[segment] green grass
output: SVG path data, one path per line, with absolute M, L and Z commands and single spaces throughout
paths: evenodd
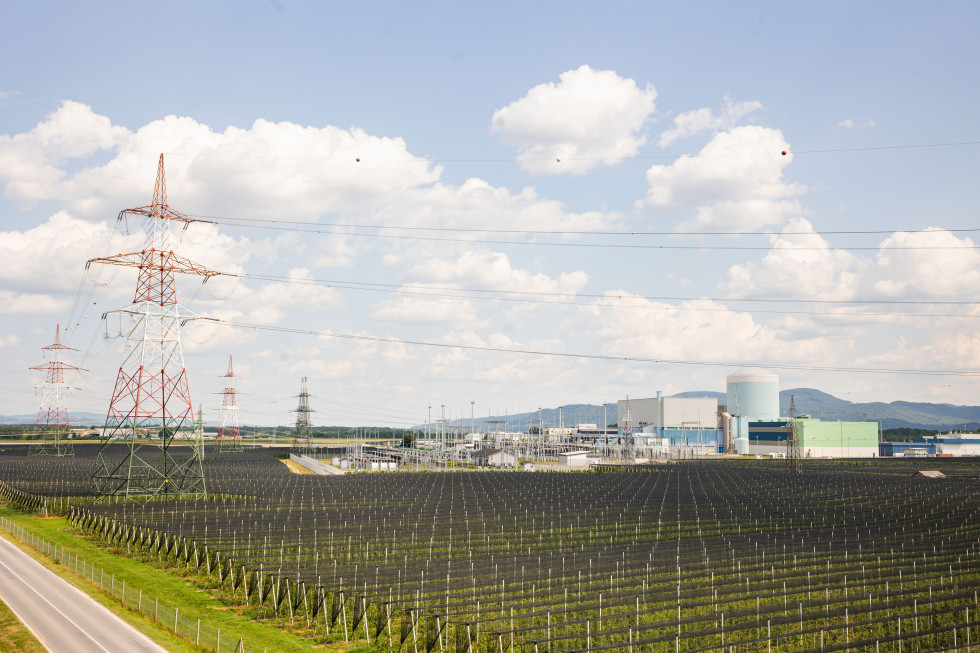
M 45 649 L 42 645 L 12 611 L 4 603 L 0 601 L 0 653 L 16 652 L 23 653 L 45 653 Z
M 106 579 L 113 575 L 117 581 L 124 579 L 128 588 L 141 589 L 145 600 L 158 599 L 169 607 L 178 607 L 182 615 L 221 630 L 223 641 L 242 638 L 247 650 L 264 650 L 281 652 L 310 651 L 314 643 L 283 630 L 281 625 L 266 621 L 257 621 L 242 612 L 237 604 L 216 598 L 200 587 L 202 580 L 194 576 L 181 577 L 176 571 L 158 569 L 151 565 L 101 548 L 91 541 L 72 532 L 63 518 L 40 519 L 0 505 L 0 515 L 23 526 L 38 536 L 70 551 L 96 567 L 105 569 Z M 33 556 L 109 608 L 169 651 L 192 652 L 205 650 L 177 637 L 165 627 L 150 618 L 124 607 L 99 586 L 43 555 L 37 554 Z M 351 650 L 356 643 L 342 644 L 325 650 Z

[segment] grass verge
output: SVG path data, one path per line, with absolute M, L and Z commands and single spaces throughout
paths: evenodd
M 40 642 L 7 605 L 0 601 L 0 653 L 14 652 L 23 653 L 46 653 L 46 650 Z
M 106 578 L 114 576 L 117 581 L 125 579 L 127 587 L 142 589 L 145 600 L 159 599 L 170 607 L 177 607 L 182 615 L 221 630 L 223 641 L 242 639 L 247 651 L 272 651 L 287 653 L 312 650 L 313 642 L 291 633 L 270 621 L 255 621 L 235 603 L 216 598 L 200 587 L 200 581 L 192 574 L 183 575 L 180 569 L 165 570 L 102 548 L 86 538 L 71 531 L 63 518 L 38 518 L 23 514 L 5 506 L 0 506 L 0 515 L 14 521 L 38 536 L 70 551 L 90 564 L 105 570 Z M 176 636 L 164 625 L 154 622 L 152 618 L 125 607 L 94 583 L 23 544 L 14 536 L 11 540 L 47 567 L 87 593 L 169 651 L 192 653 L 206 650 Z M 359 649 L 358 643 L 333 644 L 316 650 L 346 651 Z

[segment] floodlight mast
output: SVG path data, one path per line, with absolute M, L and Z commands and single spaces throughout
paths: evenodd
M 75 351 L 74 349 L 62 344 L 60 340 L 60 325 L 56 325 L 54 344 L 41 348 L 49 353 L 49 361 L 41 365 L 31 367 L 30 369 L 46 371 L 45 380 L 40 386 L 41 394 L 41 403 L 35 423 L 35 433 L 41 436 L 41 441 L 32 445 L 29 449 L 29 455 L 37 455 L 74 456 L 74 451 L 71 441 L 61 436 L 66 435 L 70 425 L 67 404 L 68 387 L 65 383 L 64 370 L 81 370 L 81 368 L 61 361 L 62 351 Z M 43 439 L 52 432 L 54 436 L 54 443 L 49 443 Z
M 120 211 L 119 220 L 129 215 L 145 218 L 146 240 L 144 250 L 89 260 L 87 266 L 93 262 L 137 268 L 139 272 L 135 296 L 131 305 L 113 312 L 129 315 L 127 340 L 107 414 L 104 431 L 90 485 L 90 493 L 98 497 L 135 497 L 170 496 L 206 493 L 202 463 L 194 447 L 176 456 L 173 450 L 176 438 L 186 436 L 193 423 L 193 412 L 180 338 L 180 325 L 195 316 L 177 303 L 175 277 L 178 273 L 202 277 L 206 280 L 218 273 L 177 254 L 171 249 L 170 222 L 181 222 L 185 227 L 196 220 L 168 206 L 164 159 L 160 154 L 152 204 Z M 159 438 L 159 444 L 150 442 L 149 438 Z

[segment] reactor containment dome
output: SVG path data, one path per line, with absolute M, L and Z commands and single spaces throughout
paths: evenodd
M 760 368 L 743 368 L 726 377 L 727 395 L 727 407 L 730 414 L 744 417 L 752 421 L 766 421 L 780 419 L 778 376 Z

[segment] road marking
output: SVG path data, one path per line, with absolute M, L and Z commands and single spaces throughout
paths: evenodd
M 0 559 L 0 564 L 5 568 L 15 577 L 19 580 L 29 589 L 61 615 L 101 649 L 107 653 L 112 653 L 103 646 L 93 637 L 73 620 L 33 587 L 23 578 Z M 13 545 L 3 540 L 6 543 L 11 546 Z

